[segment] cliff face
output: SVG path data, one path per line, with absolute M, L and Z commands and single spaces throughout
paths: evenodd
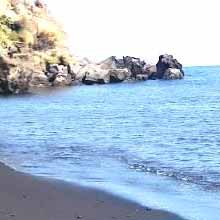
M 61 26 L 51 17 L 45 4 L 38 0 L 34 1 L 24 0 L 1 0 L 0 3 L 0 93 L 17 93 L 26 91 L 29 86 L 29 84 L 33 86 L 50 85 L 50 81 L 46 74 L 46 69 L 48 65 L 61 65 L 66 66 L 75 62 L 73 57 L 69 52 L 65 44 L 65 34 L 63 31 Z

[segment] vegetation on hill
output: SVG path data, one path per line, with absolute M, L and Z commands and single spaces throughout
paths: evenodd
M 23 0 L 1 0 L 0 5 L 0 45 L 1 51 L 6 53 L 12 47 L 18 47 L 18 44 L 35 51 L 43 51 L 64 49 L 65 45 L 65 35 L 62 29 L 58 23 L 50 16 L 45 5 L 40 6 L 37 4 L 39 1 L 32 3 L 31 1 Z
M 5 84 L 9 86 L 8 84 L 16 85 L 21 77 L 18 73 L 23 71 L 22 75 L 32 72 L 36 73 L 42 73 L 45 71 L 47 64 L 73 64 L 75 61 L 73 57 L 66 46 L 65 34 L 58 22 L 51 17 L 45 4 L 39 0 L 0 0 L 0 56 L 1 60 L 0 65 L 0 94 L 3 87 L 5 89 Z M 10 91 L 9 87 L 6 93 Z M 14 81 L 11 83 L 8 81 Z

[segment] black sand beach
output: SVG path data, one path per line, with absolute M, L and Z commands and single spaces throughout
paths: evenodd
M 76 219 L 95 220 L 110 220 L 114 219 L 123 220 L 127 219 L 136 220 L 181 220 L 182 218 L 167 212 L 156 210 L 152 210 L 134 203 L 108 194 L 97 190 L 82 187 L 62 182 L 63 181 L 56 181 L 43 179 L 18 172 L 0 163 L 0 220 L 72 220 Z

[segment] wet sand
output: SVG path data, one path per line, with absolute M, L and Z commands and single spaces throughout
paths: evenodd
M 143 207 L 135 203 L 109 194 L 98 190 L 83 187 L 59 181 L 50 180 L 33 176 L 18 172 L 0 163 L 0 220 L 78 220 L 148 220 L 183 220 L 182 218 L 170 213 L 158 210 L 153 210 L 146 207 Z

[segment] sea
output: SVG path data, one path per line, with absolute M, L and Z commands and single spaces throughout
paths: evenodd
M 185 78 L 181 80 L 167 81 L 161 80 L 104 85 L 84 86 L 75 86 L 62 89 L 39 91 L 22 96 L 0 97 L 0 160 L 20 171 L 30 173 L 35 175 L 59 179 L 103 190 L 152 208 L 170 211 L 190 220 L 220 220 L 220 67 L 215 65 L 210 67 L 185 67 Z

